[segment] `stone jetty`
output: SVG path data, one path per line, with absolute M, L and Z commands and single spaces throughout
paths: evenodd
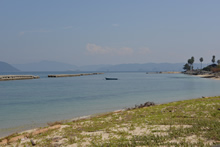
M 15 80 L 19 80 L 32 79 L 36 79 L 41 78 L 39 76 L 27 75 L 0 75 L 0 81 Z
M 174 71 L 162 71 L 158 72 L 148 72 L 145 74 L 180 74 L 182 72 Z
M 103 73 L 83 73 L 79 74 L 61 74 L 53 75 L 49 75 L 47 76 L 53 78 L 64 77 L 70 77 L 83 76 L 92 75 L 105 74 Z

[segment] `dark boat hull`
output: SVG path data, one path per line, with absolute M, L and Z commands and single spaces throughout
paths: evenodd
M 118 78 L 104 78 L 107 80 L 118 80 Z

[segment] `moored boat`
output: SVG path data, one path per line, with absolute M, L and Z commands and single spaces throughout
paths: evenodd
M 118 78 L 104 78 L 107 80 L 118 80 Z

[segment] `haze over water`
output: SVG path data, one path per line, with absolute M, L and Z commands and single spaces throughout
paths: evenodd
M 186 99 L 190 99 L 205 96 L 211 96 L 220 95 L 219 87 L 220 85 L 220 81 L 216 80 L 200 78 L 181 74 L 147 74 L 144 72 L 111 72 L 100 75 L 96 75 L 76 77 L 56 78 L 47 78 L 47 74 L 58 74 L 65 73 L 73 74 L 77 72 L 37 72 L 29 73 L 18 73 L 23 74 L 39 75 L 42 78 L 31 80 L 5 81 L 0 81 L 0 136 L 4 136 L 14 132 L 35 127 L 44 125 L 48 122 L 70 119 L 76 117 L 112 111 L 134 106 L 149 101 L 155 102 L 156 104 Z M 112 81 L 106 81 L 104 77 L 116 77 L 120 80 Z

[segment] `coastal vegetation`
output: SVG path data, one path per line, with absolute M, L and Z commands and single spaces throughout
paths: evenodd
M 210 64 L 207 66 L 203 68 L 202 66 L 202 62 L 204 61 L 202 56 L 199 60 L 201 63 L 201 68 L 199 69 L 194 70 L 193 67 L 194 59 L 193 55 L 190 59 L 188 59 L 186 64 L 183 67 L 183 69 L 186 71 L 183 73 L 194 75 L 207 75 L 207 77 L 216 77 L 216 78 L 220 77 L 220 60 L 217 60 L 217 65 L 216 63 L 215 56 L 213 55 L 211 60 L 212 64 Z
M 201 66 L 201 70 L 202 68 L 203 57 L 200 58 Z
M 0 142 L 0 146 L 39 146 L 37 147 L 46 146 L 83 146 L 123 146 L 211 146 L 220 143 L 220 96 L 216 97 L 205 97 L 196 99 L 180 101 L 163 104 L 154 105 L 154 103 L 150 102 L 127 109 L 88 117 L 88 118 L 79 119 L 65 122 L 48 123 L 52 126 L 45 128 L 34 129 L 34 130 L 12 135 L 1 139 Z

